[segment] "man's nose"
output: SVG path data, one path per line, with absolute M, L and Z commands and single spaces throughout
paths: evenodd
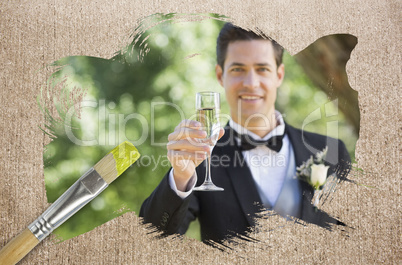
M 244 86 L 251 89 L 257 88 L 259 85 L 259 79 L 258 74 L 253 70 L 249 70 L 251 71 L 248 71 L 246 76 L 245 77 L 243 81 L 243 86 Z

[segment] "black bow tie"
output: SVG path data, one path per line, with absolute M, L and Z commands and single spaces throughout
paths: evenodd
M 267 140 L 257 140 L 246 134 L 238 134 L 234 129 L 233 131 L 235 136 L 237 136 L 240 140 L 240 146 L 243 152 L 244 151 L 245 151 L 253 149 L 259 146 L 265 145 L 266 146 L 272 150 L 278 152 L 281 150 L 283 144 L 283 140 L 284 134 L 275 136 L 272 137 Z

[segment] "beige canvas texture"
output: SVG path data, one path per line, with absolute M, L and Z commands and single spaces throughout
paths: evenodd
M 401 262 L 400 239 L 400 178 L 401 98 L 400 94 L 401 74 L 401 29 L 401 2 L 380 0 L 360 1 L 204 1 L 144 1 L 95 1 L 90 4 L 79 1 L 0 1 L 0 170 L 0 248 L 25 228 L 48 207 L 43 174 L 43 147 L 50 141 L 38 127 L 45 122 L 35 99 L 49 74 L 44 66 L 60 58 L 71 55 L 82 55 L 110 58 L 125 42 L 138 20 L 156 13 L 217 13 L 229 17 L 240 26 L 251 28 L 258 27 L 283 45 L 291 54 L 295 54 L 322 36 L 337 33 L 348 33 L 358 37 L 358 44 L 352 53 L 346 69 L 351 87 L 358 92 L 361 115 L 361 128 L 356 150 L 357 167 L 364 171 L 353 170 L 349 178 L 373 188 L 343 182 L 332 201 L 322 209 L 333 216 L 337 216 L 354 229 L 328 231 L 313 225 L 292 225 L 278 218 L 263 219 L 261 232 L 252 235 L 260 241 L 237 244 L 223 252 L 192 239 L 171 237 L 159 239 L 140 223 L 135 213 L 127 213 L 91 231 L 67 241 L 57 244 L 52 236 L 45 239 L 22 260 L 20 264 L 231 264 L 235 263 L 268 264 L 367 264 L 380 263 L 397 264 Z

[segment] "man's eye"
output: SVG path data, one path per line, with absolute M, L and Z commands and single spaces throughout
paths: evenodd
M 268 72 L 271 70 L 268 68 L 262 67 L 264 68 L 258 68 L 257 71 L 262 72 Z
M 231 71 L 234 72 L 240 72 L 244 70 L 241 68 L 232 68 Z

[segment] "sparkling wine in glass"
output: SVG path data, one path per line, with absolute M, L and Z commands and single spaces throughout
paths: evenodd
M 207 137 L 203 142 L 210 144 L 211 154 L 219 136 L 220 126 L 218 117 L 220 109 L 220 100 L 219 93 L 211 92 L 201 92 L 196 94 L 196 100 L 197 120 L 202 124 L 203 128 L 207 133 Z M 206 174 L 204 183 L 200 186 L 193 189 L 196 191 L 222 191 L 225 189 L 215 186 L 212 181 L 211 176 L 210 155 L 206 159 Z

